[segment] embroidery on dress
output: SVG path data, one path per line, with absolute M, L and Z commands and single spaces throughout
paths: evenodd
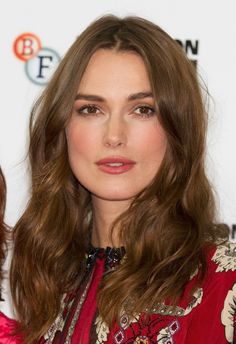
M 98 316 L 95 321 L 96 330 L 97 338 L 96 344 L 102 344 L 102 343 L 107 341 L 108 336 L 109 332 L 109 328 L 105 322 L 104 322 L 100 316 Z
M 45 343 L 49 344 L 53 343 L 53 340 L 55 335 L 57 331 L 62 331 L 65 323 L 65 320 L 63 319 L 63 315 L 62 315 L 64 307 L 64 301 L 66 297 L 66 295 L 63 295 L 61 302 L 61 310 L 56 319 L 52 325 L 44 336 L 45 337 L 43 337 L 46 342 Z
M 71 343 L 71 339 L 74 332 L 75 327 L 79 317 L 81 309 L 85 300 L 87 296 L 88 291 L 92 280 L 93 275 L 93 271 L 86 286 L 82 294 L 79 302 L 76 308 L 76 310 L 73 316 L 73 318 L 69 327 L 67 335 L 64 343 L 66 344 L 70 344 Z
M 65 317 L 65 308 L 67 309 L 67 313 L 69 312 L 75 301 L 73 297 L 68 303 L 67 298 L 67 294 L 64 294 L 61 303 L 61 309 L 59 314 L 49 329 L 43 337 L 44 341 L 43 343 L 46 344 L 51 344 L 54 342 L 54 338 L 57 333 L 58 332 L 63 333 L 64 328 L 66 320 Z M 75 326 L 79 316 L 81 308 L 85 299 L 87 295 L 88 289 L 90 285 L 92 278 L 93 274 L 92 273 L 81 296 L 75 312 L 71 321 L 65 341 L 62 343 L 68 344 L 71 342 L 71 338 L 73 334 Z
M 219 245 L 216 250 L 214 256 L 212 257 L 212 261 L 214 261 L 218 266 L 216 270 L 216 272 L 231 271 L 236 271 L 236 244 L 234 243 L 229 243 L 225 245 Z
M 201 288 L 199 288 L 194 292 L 193 297 L 192 299 L 185 310 L 184 308 L 178 306 L 174 306 L 163 304 L 157 304 L 157 306 L 151 310 L 145 310 L 148 311 L 150 313 L 157 314 L 175 316 L 184 316 L 190 313 L 192 310 L 194 308 L 201 303 L 203 295 L 203 289 Z
M 168 327 L 161 329 L 157 337 L 157 343 L 162 344 L 173 344 L 174 342 L 174 338 L 173 338 L 175 334 L 180 328 L 179 322 L 176 320 L 172 322 Z
M 236 313 L 236 283 L 235 283 L 232 289 L 228 291 L 228 293 L 225 299 L 224 306 L 224 307 L 221 313 L 221 321 L 222 323 L 225 327 L 225 336 L 227 340 L 229 343 L 233 343 L 234 322 L 234 318 Z
M 126 344 L 130 343 L 135 344 L 145 344 L 164 343 L 166 344 L 174 342 L 170 341 L 179 328 L 178 320 L 174 319 L 174 321 L 172 317 L 165 317 L 154 315 L 150 315 L 140 314 L 138 319 L 133 318 L 132 322 L 126 330 L 125 332 L 123 328 L 119 328 L 113 337 L 116 344 L 126 343 Z M 165 331 L 165 342 L 163 336 L 160 338 L 164 340 L 158 342 L 157 339 L 158 334 L 161 329 L 165 329 Z M 168 331 L 168 336 L 166 336 L 167 329 Z
M 199 273 L 199 268 L 196 268 L 190 276 L 190 279 L 188 280 L 192 280 L 196 275 L 197 277 L 198 271 Z
M 121 329 L 114 335 L 114 340 L 116 344 L 120 344 L 124 341 L 125 337 L 124 331 L 125 330 Z
M 145 336 L 138 336 L 135 340 L 134 344 L 149 344 L 149 341 L 147 337 Z
M 194 293 L 193 295 L 193 299 L 191 300 L 189 304 L 185 310 L 184 315 L 185 315 L 189 314 L 192 310 L 194 308 L 199 305 L 202 301 L 203 294 L 203 290 L 202 288 L 198 288 Z
M 97 340 L 95 344 L 101 344 L 107 341 L 108 340 L 109 328 L 105 322 L 104 322 L 100 316 L 97 316 L 95 323 L 96 328 Z M 138 322 L 139 320 L 140 314 L 138 314 L 134 316 L 128 316 L 123 310 L 121 313 L 119 324 L 121 329 L 122 335 L 121 333 L 117 334 L 116 341 L 118 342 L 122 339 L 123 341 L 123 331 L 127 329 L 130 325 L 132 323 Z
M 132 316 L 130 316 L 124 311 L 122 311 L 120 316 L 120 320 L 119 323 L 120 327 L 124 330 L 126 330 L 131 324 L 132 323 L 138 322 L 140 318 L 140 313 L 138 313 Z

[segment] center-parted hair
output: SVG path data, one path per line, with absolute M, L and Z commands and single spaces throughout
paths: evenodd
M 58 314 L 62 295 L 76 286 L 83 272 L 86 248 L 88 243 L 92 207 L 90 193 L 79 184 L 69 167 L 65 129 L 70 117 L 80 81 L 92 55 L 97 49 L 113 49 L 119 52 L 130 51 L 138 54 L 142 57 L 147 69 L 160 121 L 166 133 L 168 141 L 167 150 L 161 165 L 150 185 L 137 195 L 127 211 L 118 218 L 113 228 L 119 229 L 121 241 L 126 249 L 126 258 L 121 266 L 105 278 L 100 288 L 97 300 L 100 315 L 110 326 L 125 306 L 131 313 L 139 312 L 167 299 L 175 303 L 181 295 L 186 283 L 197 268 L 201 271 L 199 283 L 204 276 L 206 268 L 205 251 L 208 246 L 227 237 L 227 231 L 224 226 L 216 223 L 214 200 L 211 187 L 206 176 L 204 163 L 207 120 L 201 89 L 195 68 L 177 43 L 170 36 L 154 23 L 139 17 L 127 17 L 122 19 L 112 15 L 107 15 L 96 20 L 80 35 L 63 59 L 49 84 L 35 105 L 31 113 L 29 155 L 32 177 L 32 194 L 24 214 L 15 226 L 14 235 L 15 244 L 11 269 L 11 288 L 15 307 L 23 329 L 27 335 L 26 342 L 31 343 L 45 333 Z

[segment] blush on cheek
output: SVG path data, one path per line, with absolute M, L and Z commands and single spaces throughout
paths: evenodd
M 83 133 L 74 122 L 72 118 L 66 129 L 66 135 L 69 153 L 74 151 L 78 151 L 83 148 L 84 143 L 85 145 L 85 141 L 83 137 Z
M 83 125 L 77 120 L 72 119 L 69 123 L 66 132 L 67 141 L 69 158 L 72 163 L 72 161 L 76 164 L 78 164 L 87 162 L 94 163 L 94 157 L 99 146 L 99 139 L 94 131 L 88 126 Z
M 152 150 L 157 152 L 161 152 L 163 151 L 165 152 L 167 145 L 167 137 L 165 132 L 159 124 L 159 127 L 152 131 L 147 132 L 147 133 L 145 136 L 139 135 L 139 141 L 145 143 L 147 153 Z

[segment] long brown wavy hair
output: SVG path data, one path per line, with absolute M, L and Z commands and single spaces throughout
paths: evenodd
M 148 187 L 135 197 L 128 210 L 117 219 L 113 228 L 120 228 L 120 238 L 127 251 L 127 258 L 121 266 L 103 281 L 98 296 L 98 308 L 100 314 L 109 325 L 119 316 L 121 309 L 127 305 L 127 300 L 131 299 L 129 312 L 139 312 L 167 299 L 175 303 L 181 295 L 190 275 L 200 266 L 202 279 L 206 271 L 205 251 L 207 246 L 226 239 L 228 234 L 223 225 L 217 223 L 215 217 L 215 207 L 212 189 L 206 176 L 204 164 L 207 117 L 203 102 L 202 92 L 196 70 L 178 44 L 170 36 L 154 23 L 139 17 L 129 17 L 121 18 L 111 15 L 106 15 L 93 22 L 77 39 L 63 59 L 49 84 L 33 108 L 31 116 L 29 156 L 32 176 L 32 196 L 24 213 L 16 225 L 14 231 L 15 244 L 11 269 L 11 287 L 14 303 L 19 319 L 26 334 L 26 343 L 33 342 L 43 335 L 55 319 L 60 309 L 60 301 L 63 293 L 73 289 L 83 270 L 92 208 L 90 194 L 73 175 L 69 165 L 65 129 L 72 112 L 73 105 L 80 81 L 91 57 L 97 49 L 114 49 L 118 51 L 132 51 L 140 55 L 145 63 L 158 109 L 160 121 L 167 135 L 168 145 L 162 164 L 155 177 Z
M 6 240 L 7 230 L 6 226 L 4 222 L 5 202 L 6 202 L 6 185 L 4 177 L 1 168 L 0 169 L 0 301 L 2 300 L 1 297 L 1 283 L 3 275 L 2 270 L 2 266 L 5 258 L 6 248 Z

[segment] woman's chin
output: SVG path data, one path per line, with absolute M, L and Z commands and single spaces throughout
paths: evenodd
M 92 193 L 92 200 L 95 202 L 100 200 L 103 201 L 109 201 L 113 202 L 117 201 L 118 202 L 120 201 L 131 202 L 134 197 L 135 197 L 135 193 L 122 192 L 121 190 L 116 190 L 112 192 L 112 190 L 109 190 L 109 192 L 96 193 Z

